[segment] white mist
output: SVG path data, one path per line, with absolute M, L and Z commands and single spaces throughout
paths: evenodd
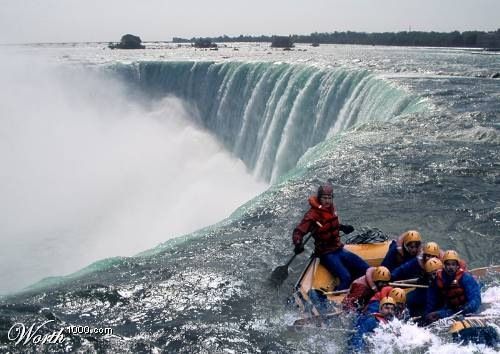
M 0 55 L 0 64 L 3 78 L 0 96 L 0 235 L 2 245 L 0 259 L 0 293 L 18 290 L 46 276 L 63 275 L 77 270 L 96 260 L 107 257 L 132 255 L 175 237 L 221 220 L 245 201 L 263 191 L 267 185 L 255 181 L 247 172 L 242 162 L 232 157 L 207 133 L 197 128 L 179 100 L 169 97 L 148 110 L 130 100 L 118 83 L 95 76 L 83 70 L 66 69 L 62 71 L 51 65 L 36 62 L 40 58 Z

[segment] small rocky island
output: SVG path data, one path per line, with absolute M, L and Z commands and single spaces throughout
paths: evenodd
M 130 34 L 126 34 L 121 37 L 121 39 L 120 43 L 109 43 L 108 47 L 111 49 L 145 49 L 145 46 L 141 44 L 142 42 L 139 36 L 137 36 Z
M 286 50 L 290 50 L 294 45 L 294 44 L 291 37 L 289 35 L 288 37 L 284 36 L 273 36 L 272 38 L 271 47 L 276 48 L 282 48 Z
M 203 38 L 199 38 L 195 40 L 193 46 L 196 48 L 202 48 L 206 49 L 207 48 L 211 49 L 218 48 L 217 44 L 212 42 L 210 39 Z

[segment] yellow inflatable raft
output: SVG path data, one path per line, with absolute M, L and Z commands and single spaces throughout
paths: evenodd
M 338 278 L 334 277 L 320 262 L 318 257 L 312 257 L 296 284 L 294 296 L 296 303 L 302 311 L 305 311 L 305 302 L 309 302 L 309 291 L 313 289 L 318 290 L 325 294 L 329 301 L 340 303 L 345 296 L 345 292 L 340 294 L 333 291 L 338 283 Z M 365 260 L 371 266 L 379 266 L 388 251 L 390 241 L 368 244 L 351 244 L 345 245 L 345 249 L 356 254 Z

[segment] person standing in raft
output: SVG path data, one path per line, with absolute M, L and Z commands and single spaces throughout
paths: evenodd
M 302 243 L 303 238 L 306 233 L 312 232 L 315 240 L 315 255 L 320 257 L 320 261 L 328 270 L 333 275 L 339 277 L 339 283 L 335 290 L 343 290 L 349 288 L 352 280 L 364 274 L 369 266 L 363 259 L 353 253 L 348 251 L 343 248 L 343 244 L 340 239 L 340 231 L 348 234 L 354 231 L 354 227 L 350 225 L 345 225 L 341 224 L 337 214 L 336 208 L 333 202 L 333 187 L 329 184 L 324 184 L 319 187 L 316 195 L 309 198 L 310 209 L 306 213 L 302 220 L 293 231 L 292 241 L 295 246 L 294 253 L 298 254 L 304 251 L 304 247 Z

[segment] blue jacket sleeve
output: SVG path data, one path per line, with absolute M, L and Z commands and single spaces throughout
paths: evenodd
M 363 336 L 368 333 L 373 331 L 378 325 L 378 321 L 374 316 L 370 315 L 364 315 L 360 316 L 356 322 L 355 328 L 356 332 L 351 336 L 348 342 L 349 349 L 354 352 L 366 352 L 365 348 L 366 344 Z
M 439 298 L 438 297 L 439 295 L 437 286 L 434 280 L 427 290 L 427 300 L 425 314 L 426 315 L 437 310 Z
M 398 251 L 397 248 L 397 244 L 395 240 L 393 240 L 390 245 L 388 251 L 381 264 L 381 266 L 385 266 L 386 267 L 392 272 L 392 270 L 396 268 L 398 266 L 397 261 L 397 255 Z
M 461 279 L 461 284 L 464 289 L 467 302 L 461 309 L 463 310 L 463 314 L 473 313 L 477 311 L 481 304 L 481 298 L 480 289 L 479 285 L 470 273 L 465 273 Z
M 452 316 L 455 312 L 452 310 L 448 308 L 443 308 L 438 311 L 437 312 L 440 319 Z
M 416 258 L 413 258 L 394 269 L 391 273 L 391 278 L 393 281 L 398 280 L 403 280 L 415 278 L 420 276 L 421 270 L 420 272 L 420 267 Z
M 380 302 L 376 300 L 370 302 L 369 303 L 366 308 L 365 312 L 369 314 L 377 313 L 379 310 Z

